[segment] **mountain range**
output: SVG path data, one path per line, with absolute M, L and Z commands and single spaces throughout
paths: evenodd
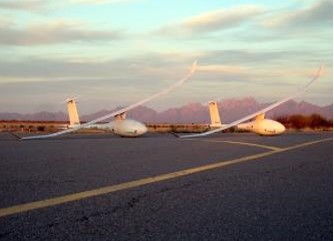
M 128 117 L 147 123 L 209 123 L 210 119 L 209 116 L 208 107 L 198 103 L 190 103 L 183 106 L 168 109 L 164 111 L 158 112 L 150 108 L 143 106 L 138 107 L 127 114 Z M 240 99 L 226 99 L 218 103 L 220 113 L 222 122 L 229 122 L 236 120 L 263 108 L 269 105 L 271 103 L 260 103 L 251 97 Z M 333 119 L 333 104 L 321 107 L 304 101 L 298 102 L 291 100 L 271 111 L 266 114 L 270 118 L 295 114 L 304 114 L 302 115 L 319 114 L 328 119 Z M 43 121 L 68 121 L 68 115 L 63 112 L 49 112 L 44 111 L 32 114 L 6 113 L 0 113 L 0 120 L 20 120 Z M 115 110 L 101 110 L 92 114 L 81 116 L 81 121 L 88 121 L 99 117 L 114 111 Z

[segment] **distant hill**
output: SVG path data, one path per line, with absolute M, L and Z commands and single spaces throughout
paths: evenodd
M 155 110 L 145 107 L 139 107 L 129 112 L 128 117 L 144 122 L 150 123 L 154 122 L 161 123 L 207 123 L 210 121 L 208 107 L 204 106 L 199 103 L 190 103 L 184 106 L 173 108 L 160 112 L 156 112 Z M 269 105 L 271 103 L 259 103 L 253 98 L 245 98 L 243 99 L 227 99 L 218 103 L 221 118 L 223 122 L 229 122 L 241 118 L 246 115 L 253 113 Z M 306 102 L 297 102 L 292 100 L 267 113 L 267 116 L 272 118 L 282 116 L 297 114 L 309 115 L 316 113 L 328 119 L 332 119 L 333 115 L 333 104 L 322 107 Z M 111 112 L 104 110 L 94 114 L 82 116 L 82 120 L 88 121 Z
M 208 107 L 204 106 L 199 103 L 190 103 L 180 107 L 173 108 L 160 112 L 154 110 L 145 106 L 141 106 L 129 112 L 128 117 L 144 122 L 149 123 L 209 123 L 209 116 Z M 246 115 L 254 112 L 269 105 L 269 103 L 259 103 L 253 98 L 248 97 L 243 99 L 227 99 L 218 103 L 222 122 L 230 122 Z M 306 102 L 297 102 L 292 100 L 267 113 L 267 116 L 272 118 L 275 117 L 297 114 L 309 115 L 315 113 L 320 115 L 328 119 L 332 119 L 333 115 L 333 104 L 322 107 Z M 49 112 L 40 112 L 33 114 L 5 113 L 0 113 L 0 120 L 29 120 L 52 121 L 64 121 L 68 120 L 67 114 L 60 112 L 53 113 Z M 85 115 L 81 117 L 81 121 L 88 121 L 109 113 L 114 110 L 102 110 L 89 115 Z
M 27 114 L 11 113 L 6 112 L 0 113 L 0 120 L 25 120 L 44 121 L 64 121 L 68 120 L 68 115 L 63 112 L 51 112 L 41 111 L 43 112 L 39 112 L 31 114 Z

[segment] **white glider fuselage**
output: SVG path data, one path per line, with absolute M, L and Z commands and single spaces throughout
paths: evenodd
M 119 120 L 117 119 L 105 124 L 93 124 L 88 127 L 91 128 L 95 128 L 110 131 L 115 134 L 124 137 L 136 137 L 140 136 L 144 134 L 148 131 L 146 125 L 138 121 L 130 119 L 125 119 Z
M 262 119 L 260 120 L 256 120 L 244 123 L 239 124 L 238 123 L 237 128 L 241 130 L 251 131 L 261 135 L 278 135 L 283 133 L 286 129 L 281 123 L 270 119 Z

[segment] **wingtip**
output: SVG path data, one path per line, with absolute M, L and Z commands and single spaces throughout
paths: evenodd
M 319 68 L 319 70 L 318 75 L 321 76 L 323 75 L 324 71 L 324 66 L 322 63 Z
M 21 140 L 21 137 L 15 133 L 11 131 L 8 131 L 9 135 L 10 134 L 18 140 Z
M 180 135 L 176 134 L 175 132 L 171 132 L 171 134 L 177 138 L 180 138 Z
M 191 71 L 193 74 L 196 70 L 198 62 L 198 60 L 194 60 L 192 65 L 191 67 Z

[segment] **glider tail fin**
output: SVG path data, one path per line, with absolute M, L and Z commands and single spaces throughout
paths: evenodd
M 209 103 L 209 109 L 211 122 L 210 127 L 215 127 L 213 128 L 219 127 L 223 126 L 222 125 L 218 109 L 218 106 L 216 101 L 212 101 L 210 102 Z
M 116 120 L 125 120 L 126 118 L 127 112 L 123 112 L 123 113 L 118 114 L 114 116 Z
M 258 114 L 255 118 L 256 122 L 257 121 L 265 119 L 265 112 L 264 112 L 260 114 Z
M 73 128 L 80 125 L 80 122 L 78 113 L 75 99 L 73 98 L 66 100 L 68 111 L 69 119 L 70 123 L 69 128 Z

